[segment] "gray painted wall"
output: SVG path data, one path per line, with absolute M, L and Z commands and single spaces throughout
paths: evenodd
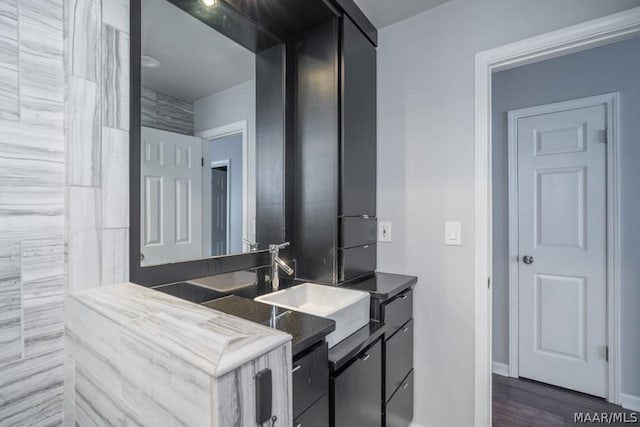
M 213 140 L 211 147 L 211 162 L 229 160 L 228 191 L 230 192 L 229 213 L 229 240 L 228 253 L 232 254 L 242 252 L 243 189 L 242 150 L 242 138 L 241 134 L 235 134 Z
M 247 120 L 248 134 L 248 154 L 248 204 L 247 208 L 250 225 L 248 235 L 249 240 L 255 241 L 255 232 L 253 228 L 256 206 L 255 202 L 256 164 L 255 146 L 256 136 L 255 126 L 256 116 L 256 95 L 255 80 L 253 80 L 209 96 L 194 102 L 195 124 L 195 134 L 242 120 Z
M 378 57 L 378 213 L 380 219 L 393 221 L 393 242 L 378 244 L 378 270 L 419 275 L 414 297 L 415 338 L 415 384 L 415 423 L 422 426 L 473 426 L 474 399 L 474 57 L 477 52 L 640 5 L 639 0 L 537 0 L 451 0 L 426 12 L 381 30 Z M 462 220 L 463 247 L 444 246 L 444 223 L 448 220 Z
M 188 135 L 194 135 L 194 106 L 193 102 L 186 101 L 170 95 L 147 88 L 143 87 L 141 91 L 141 124 L 148 127 Z
M 640 182 L 640 88 L 640 38 L 626 41 L 494 74 L 493 87 L 493 236 L 494 241 L 493 254 L 493 353 L 495 361 L 508 363 L 508 231 L 507 111 L 511 110 L 613 92 L 621 92 L 621 129 L 620 154 L 622 235 L 621 240 L 622 352 L 622 392 L 640 397 L 640 337 L 639 333 L 640 317 L 640 264 L 637 259 L 640 230 L 637 221 L 640 216 L 640 192 L 637 187 Z

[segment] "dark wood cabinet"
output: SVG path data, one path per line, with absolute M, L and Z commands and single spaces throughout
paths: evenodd
M 347 217 L 366 215 L 370 217 L 376 217 L 376 149 L 377 137 L 376 122 L 377 114 L 376 91 L 377 86 L 376 55 L 376 48 L 352 21 L 349 17 L 342 17 L 342 94 L 341 98 L 342 112 L 341 128 L 342 132 L 341 193 L 341 215 Z
M 329 427 L 329 395 L 327 393 L 299 416 L 294 418 L 293 427 Z
M 314 348 L 309 352 L 294 360 L 292 371 L 293 403 L 293 415 L 295 419 L 304 412 L 324 395 L 328 394 L 329 388 L 328 344 L 326 342 Z
M 414 392 L 413 371 L 411 371 L 409 375 L 404 379 L 401 385 L 387 403 L 385 407 L 385 427 L 408 427 L 413 419 L 413 396 Z
M 391 398 L 392 394 L 402 385 L 403 381 L 413 368 L 413 320 L 410 320 L 398 330 L 391 337 L 386 340 L 385 371 L 386 394 L 385 399 L 387 401 Z
M 335 427 L 371 427 L 382 426 L 382 417 L 380 399 L 382 392 L 382 341 L 377 342 L 356 356 L 352 362 L 336 374 L 332 374 L 331 381 L 331 407 L 330 426 Z
M 413 416 L 413 289 L 409 289 L 384 302 L 373 302 L 371 307 L 372 319 L 385 323 L 387 330 L 383 344 L 383 361 L 384 371 L 383 392 L 381 396 L 382 402 L 383 419 L 386 426 L 401 427 L 408 427 Z
M 334 284 L 372 273 L 376 267 L 375 243 L 376 231 L 376 48 L 347 15 L 337 16 L 297 37 L 295 52 L 296 73 L 295 96 L 296 113 L 295 148 L 296 155 L 293 242 L 297 278 L 324 283 Z

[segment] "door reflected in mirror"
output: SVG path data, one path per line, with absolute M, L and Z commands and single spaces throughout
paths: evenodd
M 256 143 L 255 120 L 256 113 L 255 54 L 166 0 L 142 0 L 141 31 L 141 216 L 141 266 L 150 266 L 246 252 L 251 251 L 251 242 L 255 242 L 256 190 L 255 147 Z

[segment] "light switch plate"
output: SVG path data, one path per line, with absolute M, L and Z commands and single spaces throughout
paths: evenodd
M 445 224 L 445 245 L 449 245 L 458 246 L 462 245 L 461 232 L 461 221 L 447 221 Z
M 380 221 L 378 224 L 378 240 L 381 242 L 391 242 L 392 240 L 392 223 L 389 221 Z

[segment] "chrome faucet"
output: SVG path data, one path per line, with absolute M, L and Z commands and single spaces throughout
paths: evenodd
M 287 265 L 284 261 L 279 258 L 279 251 L 289 246 L 290 242 L 286 242 L 278 245 L 269 245 L 269 251 L 271 255 L 271 282 L 273 291 L 279 291 L 279 270 L 280 268 L 289 276 L 293 275 L 294 269 Z

